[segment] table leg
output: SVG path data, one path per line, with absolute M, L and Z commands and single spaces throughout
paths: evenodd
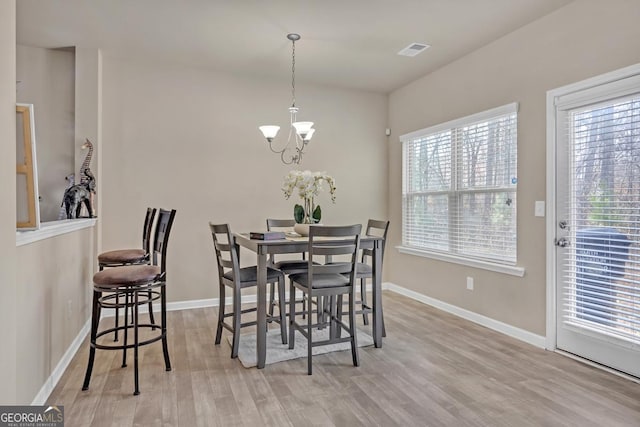
M 382 250 L 382 241 L 376 241 L 374 245 L 373 264 L 372 294 L 373 304 L 373 324 L 372 326 L 374 343 L 376 348 L 382 348 L 382 302 L 381 281 L 382 262 L 381 258 Z
M 258 253 L 257 260 L 257 368 L 261 369 L 265 367 L 266 353 L 266 335 L 267 331 L 266 312 L 266 285 L 267 276 L 266 263 L 266 254 Z

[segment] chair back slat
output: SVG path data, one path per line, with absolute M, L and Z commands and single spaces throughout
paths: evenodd
M 345 242 L 339 243 L 324 244 L 324 242 L 318 242 L 319 244 L 315 247 L 314 251 L 314 255 L 328 256 L 337 255 L 346 255 L 351 253 L 354 249 L 354 245 L 350 245 Z
M 145 252 L 145 256 L 149 256 L 151 251 L 151 235 L 154 221 L 157 210 L 156 208 L 152 208 L 148 207 L 146 212 L 144 224 L 143 229 L 142 244 L 142 248 Z
M 223 252 L 230 252 L 231 250 L 232 245 L 229 243 L 223 243 L 219 241 L 214 241 L 214 247 L 219 250 Z
M 166 265 L 168 242 L 170 232 L 175 218 L 176 210 L 168 210 L 160 209 L 154 235 L 153 250 L 153 264 L 157 266 L 160 262 L 161 272 L 163 275 L 166 271 Z M 158 261 L 158 257 L 160 257 L 160 261 Z
M 272 231 L 273 228 L 293 228 L 295 224 L 295 220 L 293 219 L 275 219 L 270 218 L 266 219 L 267 231 Z

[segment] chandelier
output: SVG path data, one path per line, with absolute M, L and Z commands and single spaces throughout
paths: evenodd
M 292 42 L 292 103 L 289 108 L 290 118 L 290 125 L 287 143 L 281 150 L 274 149 L 272 142 L 275 138 L 281 126 L 271 125 L 258 126 L 269 144 L 270 150 L 276 154 L 280 154 L 281 160 L 284 164 L 299 164 L 302 158 L 303 152 L 315 131 L 312 127 L 314 123 L 307 121 L 297 121 L 296 116 L 299 110 L 296 106 L 295 89 L 295 42 L 301 38 L 299 34 L 292 33 L 287 35 L 287 39 Z

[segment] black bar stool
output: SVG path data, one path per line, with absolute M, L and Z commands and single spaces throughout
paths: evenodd
M 157 209 L 148 207 L 146 212 L 143 229 L 142 238 L 142 248 L 136 248 L 118 249 L 100 253 L 98 256 L 99 272 L 108 267 L 119 267 L 129 265 L 151 264 L 150 253 L 151 235 L 152 229 Z M 116 329 L 114 335 L 114 341 L 118 341 L 118 334 L 119 312 L 118 303 L 115 306 L 115 323 Z M 155 323 L 153 316 L 152 300 L 149 300 L 149 314 L 151 323 Z
M 82 389 L 86 391 L 89 387 L 96 349 L 107 350 L 123 350 L 122 367 L 126 367 L 127 349 L 134 348 L 134 395 L 139 395 L 138 354 L 139 347 L 161 340 L 162 342 L 166 371 L 171 371 L 167 342 L 166 315 L 166 273 L 168 240 L 176 212 L 175 210 L 168 211 L 160 209 L 155 233 L 151 265 L 131 265 L 111 268 L 96 273 L 93 278 L 94 284 L 89 360 Z M 110 328 L 98 332 L 101 308 L 124 308 L 125 317 L 123 325 Z M 160 325 L 151 320 L 147 323 L 139 323 L 139 305 L 160 300 L 161 314 Z M 124 342 L 120 345 L 99 343 L 98 338 L 119 330 L 123 330 Z M 140 341 L 138 332 L 141 328 L 160 331 L 153 334 L 150 338 Z M 133 324 L 128 324 L 128 308 L 133 310 Z M 133 343 L 128 343 L 129 328 L 133 330 L 134 338 Z

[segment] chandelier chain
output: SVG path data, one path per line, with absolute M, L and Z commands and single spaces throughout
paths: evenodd
M 295 97 L 295 40 L 293 40 L 292 43 L 292 107 L 295 107 L 296 98 Z
M 295 42 L 300 39 L 300 34 L 290 33 L 286 38 L 292 42 L 291 85 L 291 89 L 292 103 L 289 109 L 290 119 L 289 134 L 287 140 L 287 144 L 281 149 L 275 149 L 272 143 L 277 134 L 280 127 L 267 125 L 259 127 L 268 143 L 271 151 L 280 155 L 282 163 L 287 164 L 299 164 L 302 159 L 304 150 L 315 131 L 312 127 L 314 122 L 302 121 L 298 123 L 296 116 L 298 109 L 296 105 L 295 80 L 295 47 Z

